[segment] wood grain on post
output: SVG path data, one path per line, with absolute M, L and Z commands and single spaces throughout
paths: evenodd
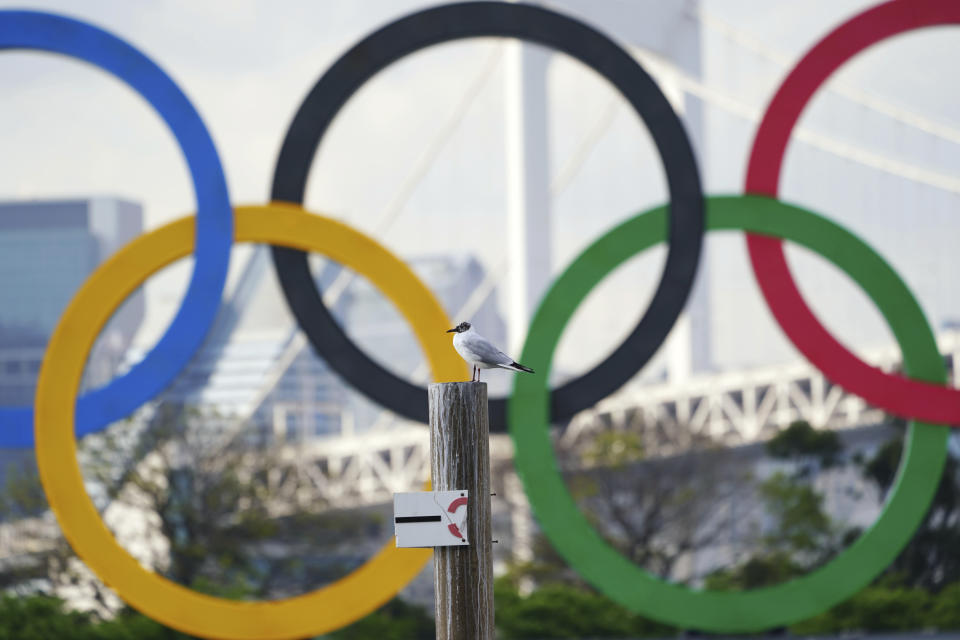
M 429 404 L 432 483 L 435 491 L 464 489 L 468 491 L 467 516 L 467 538 L 470 546 L 434 547 L 434 564 L 436 635 L 437 640 L 486 640 L 494 638 L 494 603 L 493 599 L 488 404 L 486 383 L 457 382 L 429 384 Z

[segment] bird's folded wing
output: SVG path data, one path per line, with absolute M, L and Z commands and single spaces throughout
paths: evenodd
M 500 351 L 485 339 L 469 339 L 464 341 L 463 346 L 473 354 L 476 360 L 491 364 L 503 364 L 508 365 L 513 363 L 513 359 Z

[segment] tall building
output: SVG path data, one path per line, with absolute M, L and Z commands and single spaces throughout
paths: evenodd
M 101 262 L 142 231 L 142 210 L 139 204 L 114 198 L 100 197 L 88 199 L 10 202 L 0 203 L 0 353 L 0 405 L 28 405 L 32 403 L 38 373 L 46 344 L 65 307 L 86 278 Z M 114 374 L 143 319 L 144 305 L 142 293 L 138 292 L 119 309 L 101 335 L 89 358 L 83 387 L 95 387 L 106 383 Z

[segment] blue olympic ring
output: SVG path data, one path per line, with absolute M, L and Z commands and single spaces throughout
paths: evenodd
M 213 142 L 199 115 L 181 90 L 159 66 L 131 45 L 102 29 L 80 21 L 49 13 L 17 10 L 0 12 L 0 49 L 33 49 L 63 54 L 85 61 L 113 74 L 141 95 L 167 124 L 183 152 L 189 167 L 196 198 L 196 224 L 195 265 L 183 303 L 168 329 L 150 352 L 126 374 L 79 398 L 76 417 L 76 437 L 89 434 L 127 416 L 166 387 L 186 364 L 201 344 L 218 311 L 221 297 L 210 292 L 223 290 L 233 241 L 233 218 L 223 170 Z M 0 407 L 0 448 L 17 448 L 34 446 L 32 407 Z

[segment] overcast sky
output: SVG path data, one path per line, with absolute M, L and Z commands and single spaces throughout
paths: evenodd
M 472 251 L 491 269 L 502 259 L 505 225 L 502 64 L 498 40 L 446 44 L 398 63 L 369 83 L 337 119 L 312 168 L 307 193 L 307 208 L 339 217 L 373 234 L 379 216 L 406 182 L 441 125 L 449 121 L 470 87 L 486 78 L 436 160 L 413 191 L 396 223 L 377 236 L 401 256 Z M 342 51 L 374 28 L 427 3 L 415 1 L 273 3 L 245 0 L 222 3 L 171 0 L 147 3 L 84 2 L 20 0 L 13 6 L 53 10 L 93 22 L 132 42 L 172 75 L 200 112 L 217 143 L 234 203 L 258 203 L 267 200 L 275 157 L 289 122 L 307 90 Z M 194 211 L 190 179 L 173 138 L 141 99 L 107 74 L 75 62 L 39 53 L 5 52 L 0 58 L 0 140 L 0 199 L 117 195 L 142 203 L 149 228 Z M 661 203 L 665 197 L 664 179 L 647 133 L 610 87 L 579 65 L 560 57 L 550 72 L 551 169 L 555 174 L 570 161 L 611 102 L 616 105 L 612 122 L 583 157 L 574 178 L 553 198 L 553 272 L 557 273 L 598 235 L 633 212 Z M 957 238 L 957 194 L 899 185 L 896 179 L 799 148 L 788 156 L 786 194 L 841 221 L 866 237 L 904 274 L 936 324 L 959 315 L 952 277 L 960 265 L 947 254 Z M 714 21 L 703 28 L 703 84 L 747 107 L 762 109 L 791 63 L 833 25 L 872 3 L 849 0 L 775 1 L 704 0 L 701 10 Z M 926 119 L 960 129 L 955 64 L 960 48 L 960 29 L 938 29 L 892 41 L 849 64 L 835 80 Z M 716 361 L 729 367 L 795 358 L 768 318 L 746 267 L 739 237 L 711 242 L 711 305 L 716 308 L 713 335 Z M 560 357 L 573 370 L 599 358 L 633 325 L 651 293 L 664 252 L 655 250 L 609 280 L 588 302 L 565 337 Z M 932 141 L 852 103 L 826 96 L 804 125 L 869 151 L 941 173 L 960 176 L 958 145 Z M 882 321 L 840 276 L 794 251 L 804 290 L 832 328 L 858 349 L 887 341 Z M 707 192 L 738 192 L 755 122 L 710 104 L 700 160 Z M 152 279 L 148 291 L 149 320 L 140 340 L 152 341 L 176 308 L 189 267 L 187 262 Z M 903 197 L 903 216 L 871 211 L 862 194 L 876 181 Z M 618 37 L 657 2 L 614 2 L 622 11 L 600 27 Z M 590 22 L 593 2 L 563 3 Z M 831 166 L 825 177 L 814 169 Z

